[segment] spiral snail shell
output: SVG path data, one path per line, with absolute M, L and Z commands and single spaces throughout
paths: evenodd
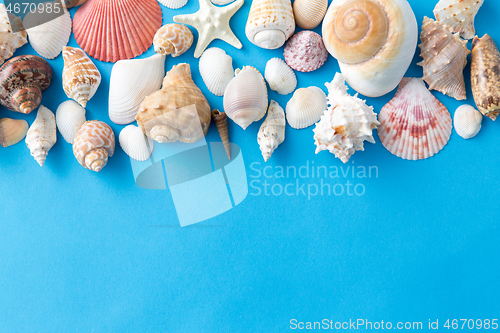
M 107 163 L 109 157 L 113 156 L 115 148 L 115 137 L 112 129 L 106 123 L 99 121 L 86 121 L 77 133 L 74 140 L 73 147 L 73 153 L 80 164 L 87 169 L 97 172 L 100 172 Z

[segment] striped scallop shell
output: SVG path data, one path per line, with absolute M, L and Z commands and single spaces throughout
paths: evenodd
M 189 0 L 158 0 L 159 3 L 170 9 L 178 9 L 186 5 L 188 1 Z
M 72 100 L 67 101 L 62 103 L 58 108 L 56 112 L 56 121 L 57 127 L 59 131 L 63 137 L 68 143 L 73 144 L 75 136 L 81 127 L 86 121 L 86 116 L 85 118 L 86 111 L 83 107 L 76 102 Z
M 319 121 L 324 112 L 327 108 L 327 98 L 324 92 L 320 88 L 312 86 L 312 87 L 297 89 L 289 101 L 286 106 L 286 118 L 291 127 L 298 129 L 300 129 L 308 127 Z
M 206 50 L 200 58 L 199 65 L 200 73 L 205 84 L 210 92 L 217 96 L 223 96 L 225 90 L 230 81 L 234 78 L 234 70 L 232 64 L 232 59 L 224 50 L 214 47 Z
M 131 158 L 140 161 L 144 161 L 148 159 L 151 155 L 154 148 L 154 143 L 152 139 L 145 136 L 141 129 L 139 127 L 132 125 L 127 125 L 120 133 L 119 138 L 119 142 L 121 147 L 126 154 Z
M 5 148 L 13 145 L 18 143 L 23 140 L 27 133 L 29 126 L 25 120 L 19 119 L 2 118 L 0 121 L 0 145 Z
M 328 6 L 328 0 L 295 0 L 293 4 L 293 11 L 296 25 L 303 29 L 307 30 L 311 30 L 315 28 L 320 24 L 324 17 L 326 13 Z
M 472 138 L 478 134 L 481 128 L 481 124 L 483 116 L 480 112 L 473 107 L 469 105 L 462 105 L 455 111 L 454 118 L 454 124 L 455 130 L 459 136 L 465 139 L 469 139 Z
M 440 0 L 434 8 L 434 15 L 438 21 L 442 23 L 446 27 L 453 33 L 459 33 L 462 38 L 467 39 L 473 38 L 475 34 L 474 21 L 476 15 L 484 0 Z
M 191 31 L 187 26 L 179 24 L 174 23 L 170 23 L 163 26 L 157 31 L 154 37 L 153 41 L 155 52 L 159 54 L 166 55 L 172 55 L 173 58 L 179 56 L 188 50 L 192 45 L 194 37 Z
M 282 59 L 278 58 L 272 58 L 267 62 L 265 70 L 265 78 L 269 85 L 272 90 L 277 92 L 282 95 L 287 95 L 294 91 L 297 85 L 297 81 L 296 76 L 294 72 Z
M 113 131 L 106 123 L 99 121 L 88 121 L 82 125 L 82 126 L 75 137 L 73 145 L 73 152 L 79 163 L 87 169 L 98 172 L 106 165 L 109 157 L 113 156 L 115 147 L 115 137 Z
M 325 47 L 321 36 L 312 31 L 301 31 L 290 38 L 287 43 L 284 50 L 284 57 L 287 64 L 292 68 L 298 71 L 305 72 L 310 72 L 319 68 L 324 64 L 328 57 L 328 52 Z

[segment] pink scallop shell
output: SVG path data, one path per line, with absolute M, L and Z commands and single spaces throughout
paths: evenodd
M 297 33 L 290 38 L 287 43 L 284 50 L 284 57 L 287 64 L 292 68 L 298 71 L 305 72 L 311 72 L 321 67 L 327 59 L 328 53 L 325 47 L 321 36 L 313 31 L 302 31 Z

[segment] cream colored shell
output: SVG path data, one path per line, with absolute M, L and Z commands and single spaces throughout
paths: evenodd
M 38 110 L 37 117 L 29 129 L 26 136 L 26 144 L 32 155 L 39 164 L 43 167 L 49 150 L 53 147 L 57 140 L 57 134 L 55 116 L 52 111 L 41 105 Z
M 14 52 L 23 45 L 27 43 L 27 34 L 23 27 L 22 21 L 20 18 L 8 13 L 4 4 L 0 2 L 0 65 L 13 56 Z
M 307 30 L 311 30 L 316 28 L 320 24 L 324 17 L 326 13 L 328 6 L 328 0 L 295 0 L 293 3 L 293 11 L 296 25 L 303 29 Z
M 456 131 L 458 135 L 465 139 L 469 139 L 472 138 L 478 134 L 481 128 L 481 123 L 483 117 L 481 113 L 472 106 L 468 105 L 462 105 L 455 111 L 453 123 Z
M 433 12 L 436 19 L 440 22 L 452 32 L 455 33 L 459 33 L 462 38 L 467 39 L 473 38 L 475 34 L 474 21 L 476 15 L 484 0 L 441 0 L 436 5 Z
M 213 94 L 217 96 L 223 96 L 225 90 L 230 81 L 234 78 L 234 71 L 232 63 L 232 59 L 224 50 L 214 47 L 206 50 L 204 52 L 200 58 L 199 65 L 200 74 L 208 90 Z
M 187 4 L 188 0 L 158 0 L 159 3 L 170 9 L 177 9 L 181 8 Z
M 154 142 L 152 139 L 145 136 L 141 129 L 136 126 L 132 125 L 127 125 L 120 133 L 119 138 L 119 142 L 121 147 L 126 154 L 131 158 L 140 161 L 144 161 L 150 158 L 154 148 Z
M 275 91 L 282 95 L 287 95 L 293 92 L 297 85 L 297 81 L 296 76 L 294 72 L 282 59 L 278 58 L 272 58 L 267 62 L 265 70 L 265 78 L 268 83 L 270 88 Z
M 257 139 L 265 162 L 267 162 L 276 148 L 285 140 L 285 115 L 284 110 L 280 107 L 278 103 L 272 100 L 269 106 L 266 119 L 262 124 L 259 130 Z
M 286 118 L 290 126 L 297 129 L 300 129 L 308 127 L 319 121 L 324 112 L 327 108 L 327 97 L 324 92 L 320 88 L 312 86 L 312 87 L 297 89 L 289 101 L 286 106 Z

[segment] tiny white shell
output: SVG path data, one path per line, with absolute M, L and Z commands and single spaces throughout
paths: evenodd
M 140 161 L 144 161 L 149 159 L 154 148 L 154 144 L 153 140 L 145 136 L 141 129 L 139 127 L 132 125 L 128 125 L 121 131 L 119 137 L 119 141 L 120 145 L 126 154 L 130 157 L 136 160 Z
M 481 124 L 483 116 L 480 112 L 473 107 L 469 105 L 462 105 L 455 111 L 454 118 L 454 126 L 456 131 L 458 135 L 465 139 L 470 139 L 477 135 L 481 128 Z
M 297 81 L 296 76 L 294 72 L 282 59 L 278 58 L 272 58 L 267 62 L 265 70 L 265 78 L 269 85 L 271 89 L 277 92 L 282 95 L 287 95 L 294 91 L 297 85 Z
M 234 77 L 234 70 L 232 64 L 232 59 L 224 50 L 214 47 L 206 50 L 200 58 L 199 67 L 200 73 L 205 84 L 210 92 L 217 96 L 223 96 L 226 88 L 229 83 Z
M 68 143 L 72 144 L 74 143 L 74 139 L 78 131 L 81 127 L 86 121 L 86 117 L 85 116 L 86 110 L 74 100 L 69 100 L 62 103 L 58 108 L 56 112 L 56 123 L 60 133 Z
M 158 0 L 159 3 L 170 9 L 178 9 L 186 5 L 188 1 L 189 0 Z
M 298 129 L 300 129 L 308 127 L 319 121 L 324 112 L 327 108 L 327 98 L 322 89 L 313 86 L 306 88 L 301 88 L 295 91 L 292 97 L 287 104 L 286 109 L 286 118 L 291 127 Z

